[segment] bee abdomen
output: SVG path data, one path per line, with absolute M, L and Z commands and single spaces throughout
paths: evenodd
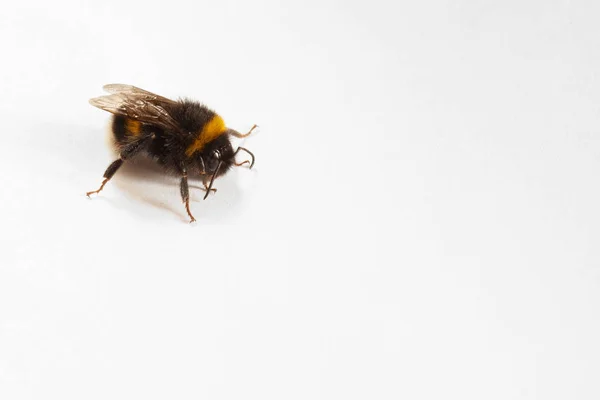
M 119 115 L 115 115 L 113 119 L 112 129 L 115 139 L 118 144 L 122 144 L 130 142 L 132 138 L 139 136 L 143 132 L 144 126 L 140 121 L 135 120 Z

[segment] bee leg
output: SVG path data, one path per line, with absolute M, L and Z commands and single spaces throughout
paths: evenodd
M 89 198 L 91 194 L 98 193 L 103 189 L 105 185 L 112 177 L 121 166 L 122 165 L 124 160 L 122 159 L 118 159 L 109 165 L 104 174 L 104 179 L 101 184 L 101 185 L 98 190 L 87 192 L 86 194 Z
M 247 160 L 246 160 L 241 163 L 233 163 L 237 166 L 240 166 L 246 164 L 244 163 L 248 163 L 250 164 L 249 168 L 250 170 L 253 166 L 255 161 L 255 157 L 254 154 L 247 149 L 243 147 L 237 147 L 239 148 L 235 151 L 234 156 L 241 150 L 246 152 L 247 153 L 251 156 L 252 160 L 251 162 Z
M 213 189 L 212 186 L 213 186 L 214 180 L 216 177 L 222 164 L 222 160 L 221 162 L 220 160 L 214 172 L 211 177 L 210 181 L 207 188 L 206 189 L 206 193 L 203 199 L 205 201 L 209 194 Z M 204 181 L 205 187 L 206 185 L 206 181 Z
M 246 134 L 242 134 L 236 131 L 232 130 L 229 131 L 231 135 L 232 135 L 238 138 L 244 138 L 250 135 L 255 128 L 257 128 L 257 127 L 256 123 Z
M 142 145 L 146 143 L 153 136 L 147 136 L 139 140 L 129 144 L 121 149 L 120 154 L 120 158 L 111 163 L 104 173 L 104 178 L 99 189 L 85 193 L 89 198 L 91 194 L 98 193 L 103 189 L 105 185 L 112 177 L 122 165 L 124 161 L 139 152 L 143 147 Z
M 206 180 L 204 180 L 203 183 L 204 187 L 204 191 L 208 191 L 209 190 Z M 215 188 L 210 188 L 210 192 L 211 191 L 215 193 L 217 192 L 217 189 Z
M 187 176 L 187 170 L 184 169 L 183 172 L 182 179 L 181 177 L 180 190 L 182 199 L 185 204 L 186 210 L 190 218 L 190 223 L 196 221 L 190 210 L 189 203 L 189 190 Z

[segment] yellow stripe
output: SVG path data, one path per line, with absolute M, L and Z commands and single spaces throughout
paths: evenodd
M 142 125 L 140 121 L 130 119 L 126 119 L 125 123 L 126 131 L 130 134 L 134 136 L 138 136 L 141 132 L 141 125 Z
M 211 142 L 226 131 L 225 121 L 219 115 L 215 115 L 204 127 L 196 139 L 186 150 L 186 155 L 189 157 L 198 151 L 201 151 L 207 143 Z

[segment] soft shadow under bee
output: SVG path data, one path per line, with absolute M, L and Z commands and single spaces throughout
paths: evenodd
M 142 156 L 135 158 L 124 164 L 112 180 L 117 188 L 129 197 L 148 204 L 154 207 L 171 211 L 183 221 L 187 221 L 187 215 L 181 205 L 181 199 L 179 195 L 179 180 L 177 176 L 165 173 L 164 169 L 151 160 Z M 205 202 L 202 200 L 205 194 L 201 176 L 189 175 L 189 183 L 190 199 L 196 204 L 195 209 L 200 219 L 206 220 L 226 218 L 227 214 L 236 214 L 240 204 L 242 195 L 235 176 L 236 172 L 232 172 L 216 181 L 214 186 L 218 191 L 218 196 L 211 192 Z

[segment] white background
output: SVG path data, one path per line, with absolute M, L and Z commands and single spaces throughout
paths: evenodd
M 0 399 L 600 399 L 600 211 L 600 38 L 598 1 L 320 1 L 293 2 L 95 1 L 12 2 L 2 5 L 0 20 L 0 172 Z M 254 171 L 241 167 L 215 183 L 219 191 L 204 202 L 198 181 L 191 193 L 196 225 L 188 225 L 176 178 L 164 177 L 150 166 L 125 166 L 98 197 L 88 200 L 83 193 L 97 188 L 112 156 L 105 142 L 109 115 L 87 104 L 88 99 L 102 94 L 102 84 L 129 83 L 169 97 L 191 96 L 217 110 L 231 127 L 243 132 L 256 122 L 261 130 L 243 142 L 258 157 Z

